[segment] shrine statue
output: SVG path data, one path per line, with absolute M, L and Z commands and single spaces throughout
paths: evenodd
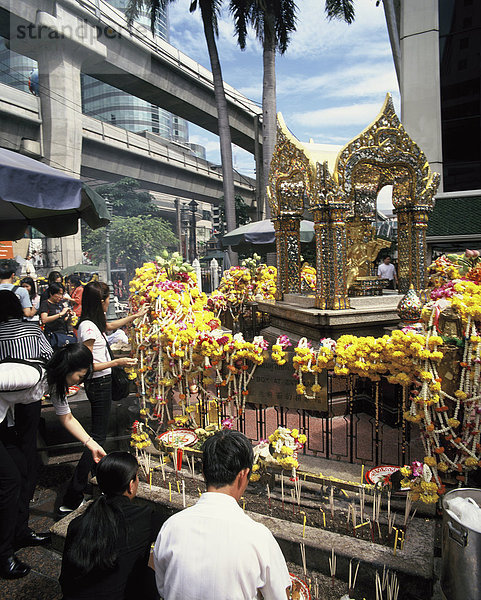
M 347 290 L 351 287 L 358 277 L 365 277 L 371 275 L 370 271 L 370 267 L 377 257 L 380 251 L 391 246 L 391 242 L 378 238 L 374 237 L 374 230 L 370 224 L 365 224 L 358 221 L 351 224 L 349 230 L 349 242 L 347 252 Z M 372 239 L 365 240 L 368 235 Z

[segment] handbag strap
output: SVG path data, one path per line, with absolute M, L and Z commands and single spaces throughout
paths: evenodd
M 105 340 L 108 352 L 110 356 L 111 360 L 114 360 L 115 358 L 111 349 L 110 345 L 106 336 L 105 333 L 102 333 L 103 336 Z

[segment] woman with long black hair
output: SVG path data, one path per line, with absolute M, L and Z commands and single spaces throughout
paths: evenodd
M 113 331 L 133 322 L 137 318 L 145 315 L 148 309 L 142 309 L 138 312 L 127 317 L 110 322 L 106 322 L 106 314 L 109 303 L 109 286 L 103 282 L 92 281 L 85 286 L 82 298 L 82 311 L 77 334 L 78 340 L 84 343 L 93 354 L 94 366 L 94 372 L 91 380 L 84 386 L 91 405 L 92 423 L 92 435 L 99 444 L 103 445 L 107 435 L 109 418 L 112 400 L 111 368 L 116 366 L 125 367 L 134 366 L 137 360 L 126 357 L 111 359 L 105 333 L 109 331 Z M 94 465 L 90 453 L 84 452 L 76 468 L 68 486 L 59 510 L 63 513 L 70 512 L 79 506 L 83 500 L 83 495 L 88 482 L 88 475 Z
M 137 492 L 139 466 L 135 457 L 127 452 L 113 452 L 103 458 L 97 466 L 96 477 L 102 495 L 92 502 L 83 514 L 73 520 L 69 525 L 64 549 L 60 581 L 65 600 L 138 600 L 150 600 L 158 598 L 153 570 L 148 567 L 151 544 L 158 532 L 159 527 L 154 525 L 152 508 L 138 506 L 131 502 Z
M 50 534 L 36 533 L 28 527 L 31 492 L 29 470 L 31 463 L 31 450 L 36 451 L 36 436 L 23 434 L 25 415 L 17 409 L 27 409 L 38 404 L 48 385 L 51 400 L 63 426 L 91 452 L 93 461 L 98 461 L 106 454 L 71 413 L 66 397 L 69 386 L 76 385 L 89 377 L 93 367 L 92 354 L 84 345 L 72 344 L 57 351 L 45 367 L 41 360 L 13 358 L 9 352 L 0 363 L 0 577 L 7 579 L 16 579 L 28 574 L 30 567 L 18 559 L 14 551 L 22 547 L 45 545 L 50 541 Z M 15 425 L 8 427 L 8 414 L 15 408 Z M 21 304 L 13 293 L 7 292 L 15 298 L 21 313 Z M 27 327 L 39 329 L 36 325 L 25 323 Z
M 40 296 L 37 294 L 36 287 L 34 280 L 29 276 L 27 276 L 22 278 L 20 282 L 20 286 L 26 289 L 28 293 L 33 307 L 36 309 L 37 313 L 32 317 L 25 317 L 30 321 L 39 322 L 39 316 L 38 312 L 40 305 Z

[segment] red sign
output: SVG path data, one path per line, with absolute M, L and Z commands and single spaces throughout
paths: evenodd
M 13 254 L 13 242 L 11 241 L 0 241 L 0 260 L 3 259 L 13 259 L 14 255 Z

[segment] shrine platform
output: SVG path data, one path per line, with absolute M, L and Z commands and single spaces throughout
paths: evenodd
M 261 335 L 270 342 L 275 341 L 279 335 L 286 334 L 294 343 L 303 337 L 316 342 L 327 336 L 337 340 L 341 335 L 348 334 L 363 336 L 371 335 L 377 337 L 385 334 L 387 328 L 396 327 L 400 321 L 397 311 L 397 305 L 403 296 L 394 292 L 382 296 L 356 297 L 350 298 L 351 308 L 342 310 L 322 310 L 314 307 L 314 295 L 285 294 L 283 301 L 269 302 L 258 302 L 258 310 L 270 316 L 270 325 L 261 331 Z

